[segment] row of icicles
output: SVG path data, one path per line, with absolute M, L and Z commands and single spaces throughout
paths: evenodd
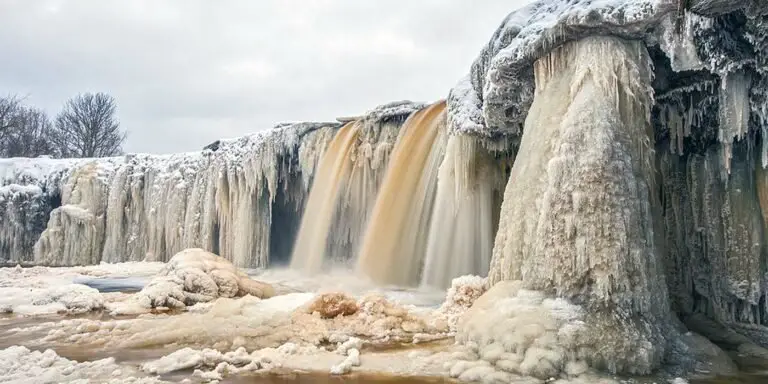
M 376 171 L 360 161 L 360 145 L 366 145 L 363 121 L 351 121 L 340 129 L 323 155 L 310 192 L 293 252 L 291 267 L 310 273 L 317 273 L 344 256 L 331 254 L 336 248 L 328 246 L 335 236 L 355 237 L 355 231 L 336 231 L 342 220 L 365 224 L 357 239 L 342 239 L 356 248 L 348 258 L 355 262 L 357 271 L 377 283 L 405 286 L 424 285 L 441 288 L 448 286 L 452 278 L 468 274 L 487 275 L 490 263 L 506 174 L 504 160 L 495 157 L 473 137 L 446 133 L 446 103 L 441 101 L 411 114 L 400 129 L 383 177 L 379 184 L 368 188 L 356 188 L 365 177 Z M 350 206 L 358 207 L 350 214 Z M 362 200 L 372 204 L 358 204 Z

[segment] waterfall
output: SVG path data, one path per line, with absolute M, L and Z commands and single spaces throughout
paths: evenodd
M 417 283 L 422 264 L 436 188 L 437 172 L 444 148 L 445 116 L 445 102 L 439 102 L 413 114 L 405 123 L 392 153 L 388 170 L 385 176 L 368 225 L 359 255 L 357 269 L 377 282 L 385 284 L 412 285 Z
M 355 147 L 360 133 L 360 123 L 356 121 L 345 124 L 334 138 L 322 159 L 317 172 L 316 178 L 309 195 L 306 213 L 303 218 L 293 253 L 291 267 L 309 272 L 316 272 L 321 269 L 325 254 L 327 236 L 331 226 L 340 190 L 344 183 L 341 181 L 348 178 L 353 164 L 350 160 L 351 154 Z
M 338 131 L 325 152 L 321 156 L 292 253 L 291 267 L 311 274 L 319 272 L 327 262 L 345 263 L 353 259 L 363 237 L 365 227 L 372 210 L 379 188 L 388 166 L 390 154 L 404 123 L 411 114 L 424 105 L 408 102 L 397 102 L 384 105 L 348 122 Z
M 423 285 L 443 288 L 447 288 L 453 278 L 467 274 L 487 276 L 491 260 L 494 236 L 497 228 L 501 199 L 506 177 L 503 163 L 482 146 L 480 139 L 465 135 L 455 135 L 448 139 L 445 157 L 439 169 L 437 191 L 435 198 L 435 206 L 429 230 L 425 264 L 421 280 Z

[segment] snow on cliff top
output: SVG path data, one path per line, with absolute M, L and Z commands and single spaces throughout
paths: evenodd
M 502 23 L 473 63 L 469 76 L 461 80 L 448 96 L 450 130 L 492 136 L 500 134 L 519 134 L 533 96 L 533 63 L 559 45 L 591 35 L 613 35 L 623 38 L 657 40 L 677 13 L 678 0 L 540 0 L 511 13 Z M 748 0 L 735 0 L 722 7 L 735 10 L 749 4 Z M 695 4 L 696 8 L 706 8 L 706 4 Z
M 0 159 L 0 186 L 12 184 L 25 185 L 53 186 L 61 180 L 63 175 L 87 163 L 96 162 L 97 165 L 111 170 L 124 164 L 130 164 L 163 170 L 198 169 L 202 163 L 213 160 L 232 165 L 241 165 L 242 160 L 260 156 L 266 152 L 278 153 L 285 149 L 298 147 L 302 137 L 311 132 L 323 128 L 337 128 L 342 125 L 338 122 L 292 122 L 278 124 L 273 128 L 236 138 L 222 139 L 210 144 L 200 151 L 158 155 L 139 153 L 107 158 L 61 159 L 53 159 L 48 157 Z M 405 116 L 425 106 L 425 104 L 406 101 L 399 101 L 385 104 L 372 109 L 359 118 L 368 121 L 385 121 L 389 119 Z

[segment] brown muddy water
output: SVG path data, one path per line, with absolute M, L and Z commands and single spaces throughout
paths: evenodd
M 77 361 L 90 361 L 112 357 L 119 363 L 135 365 L 164 356 L 180 348 L 175 346 L 141 349 L 108 350 L 61 346 L 31 345 L 31 341 L 43 337 L 46 333 L 18 335 L 7 332 L 13 328 L 30 327 L 49 322 L 61 321 L 65 318 L 60 315 L 25 317 L 4 314 L 0 314 L 0 350 L 15 345 L 22 345 L 32 349 L 43 350 L 49 348 L 54 349 L 60 356 Z M 267 373 L 257 373 L 226 378 L 221 384 L 338 384 L 342 383 L 361 384 L 403 384 L 410 383 L 417 384 L 458 383 L 450 378 L 415 376 L 397 376 L 385 374 L 354 373 L 342 376 L 330 375 L 326 372 L 292 371 L 278 371 Z M 768 384 L 768 362 L 765 362 L 765 369 L 757 373 L 744 373 L 739 376 L 689 380 L 691 384 Z M 364 348 L 366 352 L 379 352 L 404 350 L 414 348 L 414 344 L 394 344 Z M 105 313 L 94 312 L 85 315 L 65 317 L 69 319 L 76 318 L 85 318 L 97 320 L 129 319 L 133 316 L 113 317 Z M 175 372 L 161 378 L 173 382 L 178 382 L 191 376 L 192 370 Z M 665 380 L 657 378 L 639 378 L 625 381 L 632 384 L 665 384 Z M 452 340 L 445 339 L 432 341 L 434 347 L 451 344 Z

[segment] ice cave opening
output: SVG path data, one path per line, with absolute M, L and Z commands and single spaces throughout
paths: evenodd
M 383 104 L 361 115 L 330 122 L 285 124 L 241 138 L 221 141 L 198 152 L 168 155 L 135 154 L 105 159 L 0 159 L 0 266 L 0 333 L 25 345 L 0 344 L 0 374 L 24 382 L 31 366 L 59 383 L 85 377 L 153 383 L 170 380 L 168 374 L 192 369 L 194 383 L 281 370 L 421 375 L 484 383 L 554 383 L 682 382 L 735 373 L 750 366 L 768 371 L 768 6 L 764 0 L 538 0 L 507 16 L 464 77 L 442 100 L 428 104 L 405 101 Z M 153 348 L 155 356 L 138 364 L 110 357 L 82 363 L 66 353 L 71 345 L 94 351 L 93 359 L 121 350 Z M 138 293 L 100 292 L 87 284 L 102 279 L 125 278 L 143 287 Z M 66 315 L 52 322 L 18 320 L 57 313 Z M 97 310 L 103 317 L 81 317 Z

